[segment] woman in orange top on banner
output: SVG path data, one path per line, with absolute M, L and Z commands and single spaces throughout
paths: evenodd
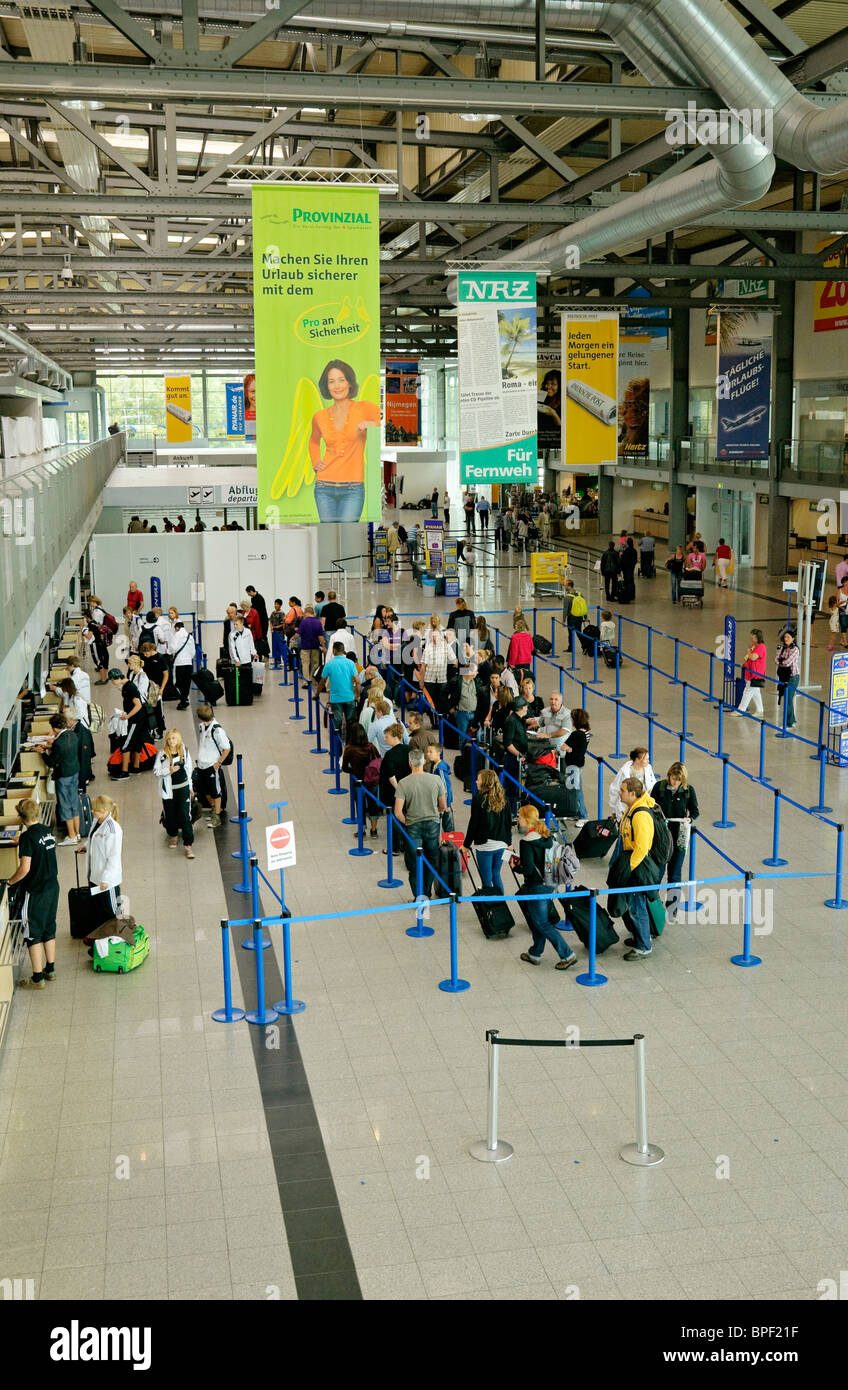
M 359 388 L 354 369 L 345 361 L 333 360 L 326 365 L 318 384 L 321 397 L 332 402 L 330 406 L 314 413 L 308 452 L 316 475 L 314 494 L 319 520 L 333 522 L 360 521 L 365 499 L 364 465 L 367 428 L 380 424 L 379 408 L 370 401 L 356 399 Z

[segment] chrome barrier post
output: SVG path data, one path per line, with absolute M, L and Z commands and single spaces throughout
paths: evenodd
M 424 914 L 426 902 L 423 891 L 423 848 L 416 847 L 416 898 L 418 905 L 416 913 L 416 924 L 405 931 L 406 935 L 418 938 L 433 936 L 435 931 L 424 923 Z
M 825 745 L 820 745 L 819 752 L 819 771 L 818 804 L 811 808 L 811 811 L 816 814 L 829 814 L 833 808 L 824 804 L 825 788 L 826 766 L 826 758 L 827 750 Z
M 499 1034 L 499 1029 L 489 1029 L 486 1034 L 488 1049 L 487 1139 L 475 1142 L 469 1149 L 469 1154 L 480 1161 L 489 1162 L 502 1162 L 511 1158 L 514 1152 L 513 1146 L 507 1142 L 498 1139 L 498 1105 L 499 1071 L 498 1048 L 495 1041 Z
M 773 833 L 772 856 L 762 861 L 764 865 L 772 867 L 785 866 L 789 861 L 779 856 L 780 818 L 780 801 L 781 793 L 779 788 L 773 788 L 774 795 L 773 812 Z
M 455 993 L 462 992 L 470 988 L 470 982 L 458 977 L 458 941 L 457 918 L 457 897 L 456 893 L 451 893 L 449 909 L 450 929 L 450 978 L 439 982 L 439 989 L 444 992 Z
M 752 893 L 751 882 L 754 874 L 750 871 L 744 871 L 744 915 L 743 938 L 743 951 L 741 955 L 730 956 L 731 962 L 740 967 L 752 967 L 761 964 L 761 958 L 751 955 L 750 951 L 751 929 L 751 903 Z
M 844 825 L 840 823 L 837 827 L 837 843 L 835 877 L 835 896 L 831 899 L 825 900 L 824 905 L 832 909 L 848 908 L 848 901 L 843 896 L 843 855 Z
M 230 1022 L 242 1020 L 245 1016 L 244 1011 L 238 1008 L 233 1008 L 232 1001 L 229 922 L 225 918 L 220 920 L 222 935 L 224 1000 L 223 1008 L 213 1011 L 211 1015 L 212 1019 L 217 1022 Z
M 637 1033 L 634 1037 L 634 1046 L 637 1137 L 635 1143 L 626 1145 L 620 1151 L 620 1157 L 626 1162 L 632 1165 L 645 1167 L 658 1165 L 664 1160 L 665 1154 L 662 1149 L 648 1142 L 645 1036 Z
M 257 1003 L 256 1009 L 246 1013 L 245 1017 L 248 1023 L 255 1025 L 266 1025 L 272 1023 L 276 1019 L 277 1015 L 274 1009 L 265 1008 L 264 966 L 262 944 L 262 923 L 257 918 L 254 922 L 253 932 Z
M 598 987 L 607 983 L 607 977 L 596 971 L 596 942 L 597 920 L 597 890 L 593 888 L 589 890 L 589 943 L 588 947 L 589 957 L 589 967 L 588 972 L 576 976 L 576 982 L 585 987 Z

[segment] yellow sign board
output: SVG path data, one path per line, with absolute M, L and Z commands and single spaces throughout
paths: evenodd
M 558 581 L 564 577 L 567 561 L 567 554 L 564 550 L 555 552 L 541 552 L 531 553 L 530 559 L 531 565 L 531 581 L 535 583 L 545 581 Z
M 191 388 L 191 380 L 189 376 L 165 377 L 166 427 L 167 443 L 186 443 L 192 441 Z

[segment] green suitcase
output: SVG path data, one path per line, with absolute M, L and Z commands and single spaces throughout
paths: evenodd
M 139 925 L 135 928 L 133 945 L 120 940 L 110 940 L 108 952 L 105 956 L 99 956 L 95 943 L 92 965 L 95 972 L 128 973 L 142 964 L 149 954 L 149 937 L 143 926 Z

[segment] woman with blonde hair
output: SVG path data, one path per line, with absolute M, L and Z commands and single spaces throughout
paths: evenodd
M 669 767 L 665 778 L 657 781 L 650 793 L 668 821 L 673 847 L 666 877 L 669 884 L 681 882 L 685 854 L 691 834 L 691 824 L 699 817 L 699 807 L 694 788 L 689 784 L 687 767 L 682 762 L 676 761 Z M 665 904 L 669 918 L 673 918 L 678 910 L 680 889 L 674 887 L 668 891 Z
M 437 710 L 444 713 L 448 686 L 448 663 L 451 649 L 441 626 L 441 616 L 437 613 L 432 613 L 424 635 L 420 674 L 421 683 L 429 692 Z
M 185 747 L 179 730 L 173 727 L 165 734 L 162 751 L 158 752 L 154 765 L 154 776 L 158 778 L 163 806 L 162 819 L 169 838 L 168 844 L 171 849 L 176 848 L 178 835 L 182 836 L 186 858 L 195 859 L 192 848 L 194 836 L 191 814 L 193 764 L 191 755 Z
M 503 855 L 510 848 L 512 823 L 505 794 L 496 773 L 489 768 L 477 773 L 476 784 L 477 790 L 472 797 L 469 823 L 464 837 L 464 848 L 475 851 L 483 888 L 493 889 L 500 895 L 505 894 L 501 874 Z
M 77 850 L 77 854 L 86 856 L 85 870 L 88 883 L 94 893 L 109 892 L 112 916 L 120 916 L 122 869 L 122 830 L 118 821 L 118 809 L 116 804 L 108 795 L 100 795 L 92 800 L 93 823 L 85 846 Z
M 553 893 L 553 887 L 545 883 L 545 860 L 550 832 L 535 805 L 520 806 L 518 813 L 518 828 L 521 839 L 519 855 L 513 855 L 510 860 L 512 867 L 523 875 L 524 883 L 521 892 L 536 899 L 523 904 L 533 940 L 530 950 L 521 953 L 520 960 L 534 964 L 539 964 L 546 942 L 550 942 L 559 958 L 555 969 L 565 970 L 576 963 L 577 957 L 563 939 L 558 928 L 549 922 L 547 897 Z

